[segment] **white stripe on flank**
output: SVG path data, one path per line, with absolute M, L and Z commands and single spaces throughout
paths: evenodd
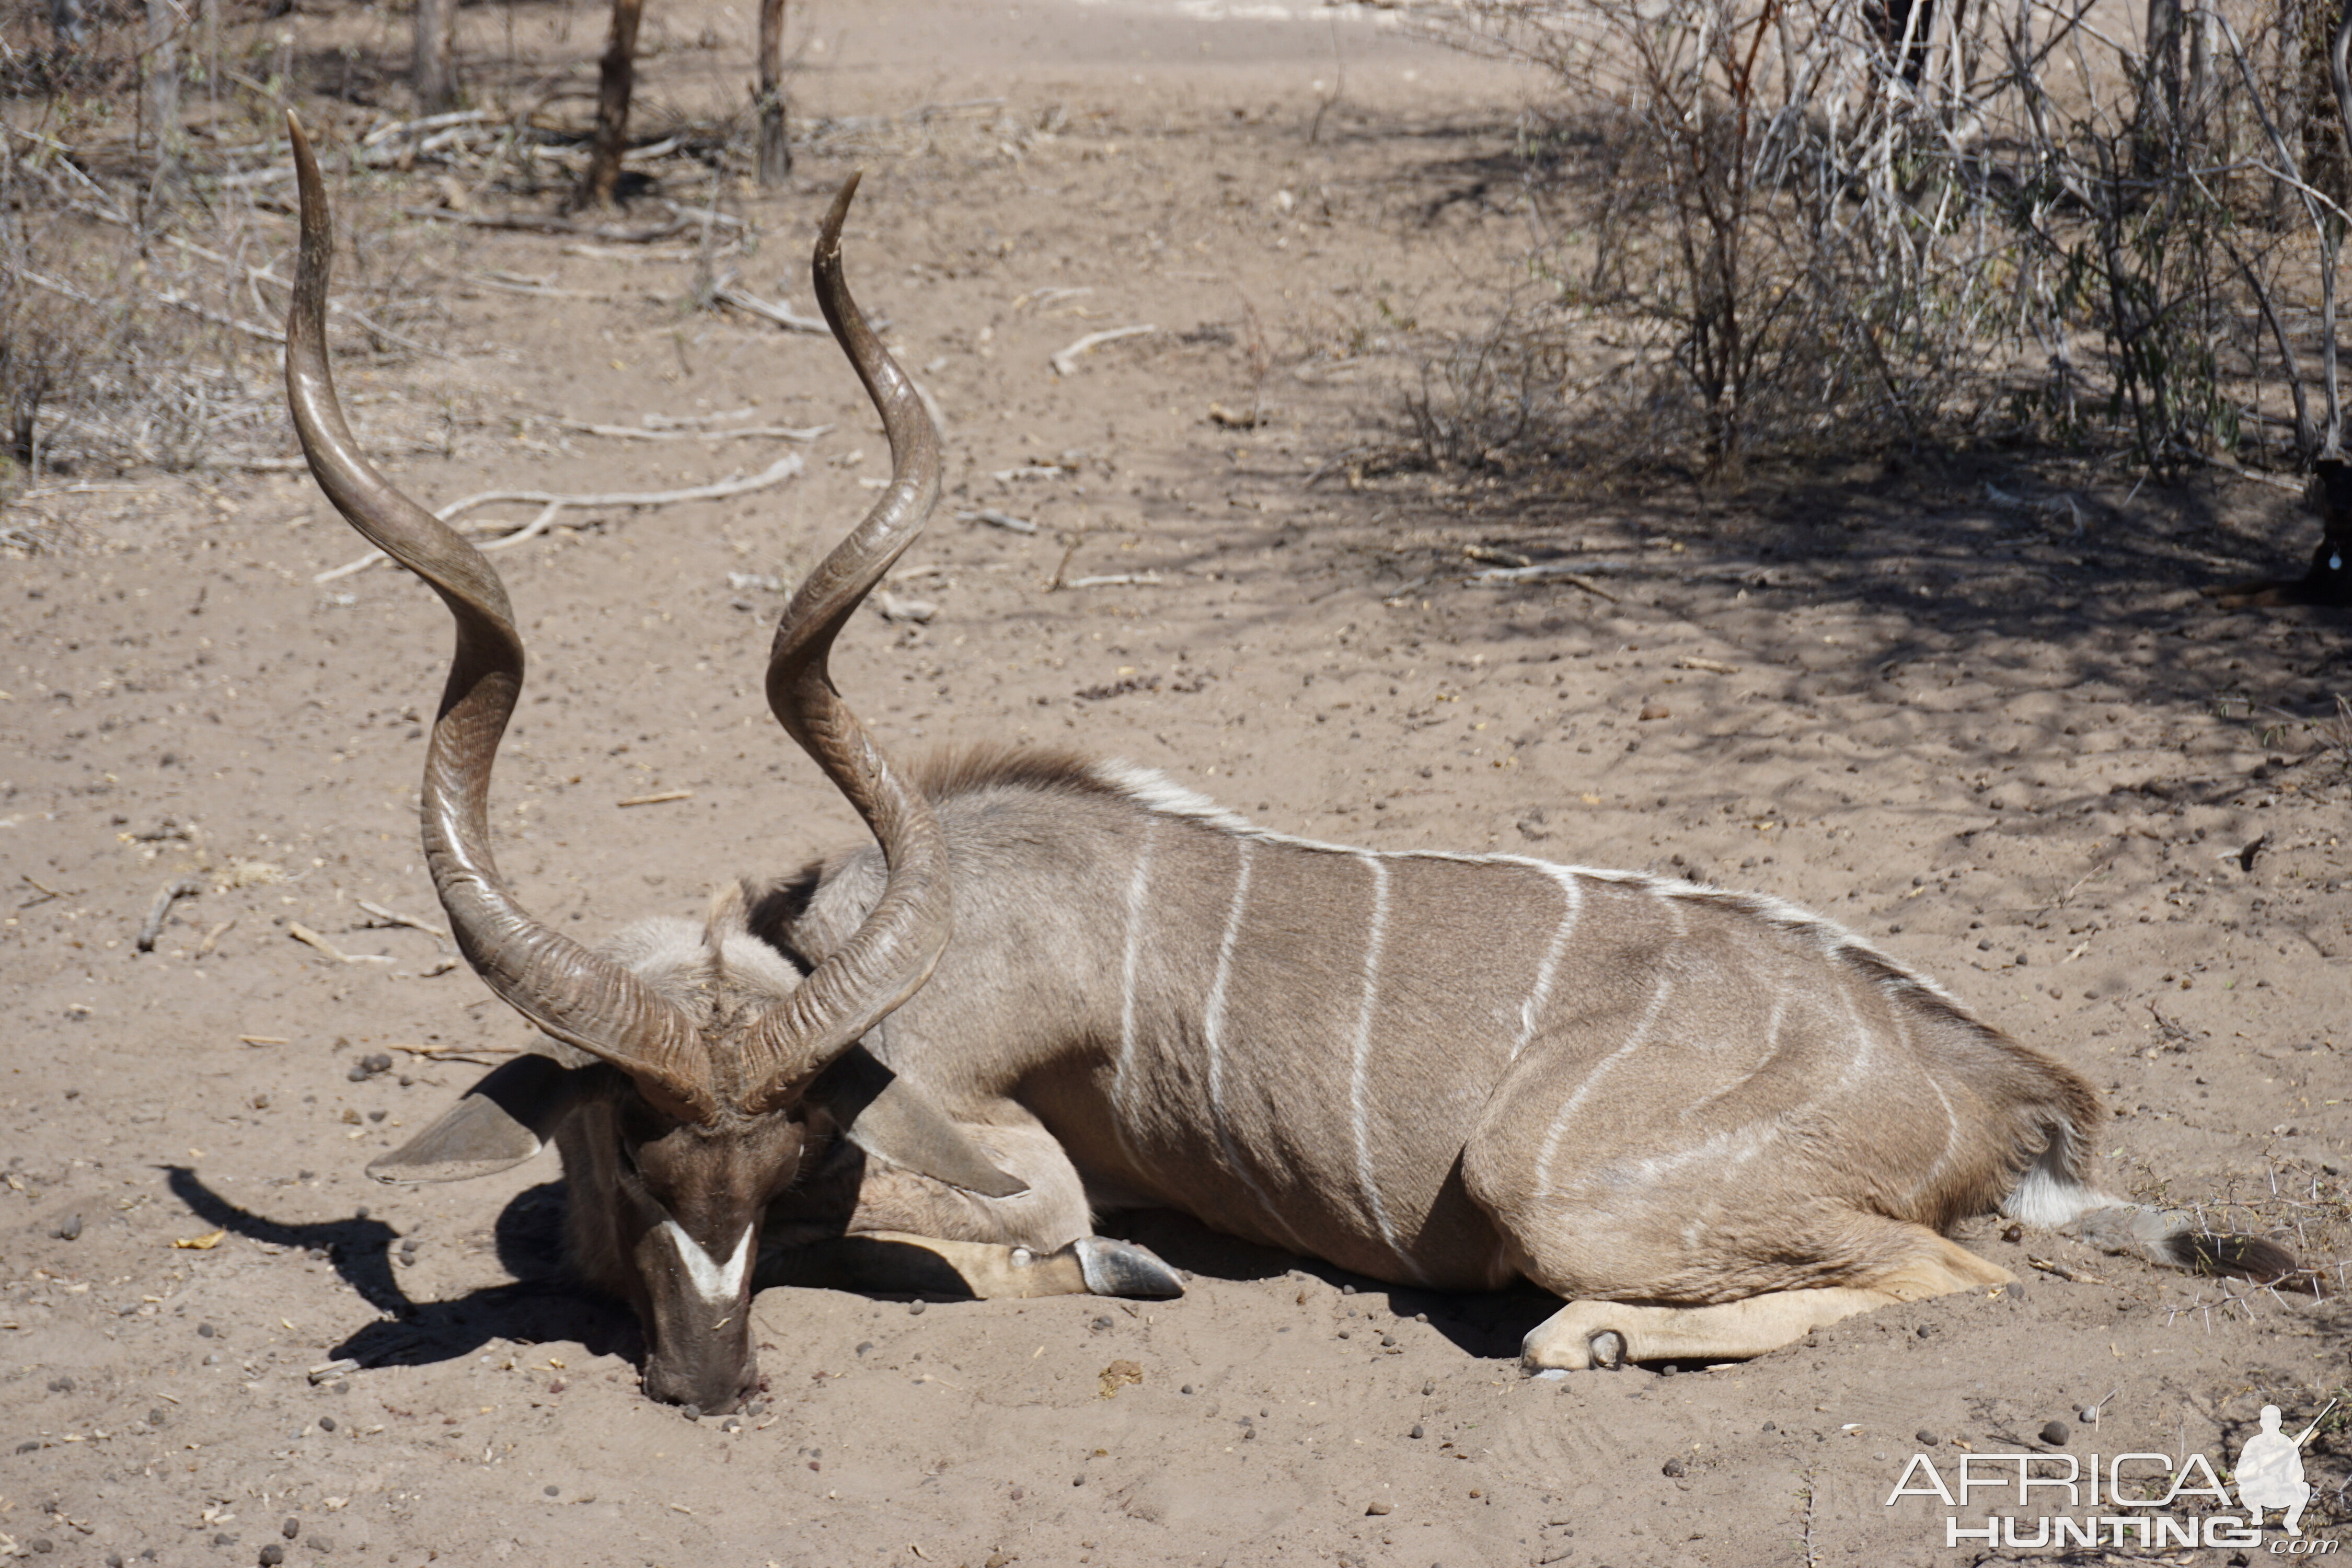
M 1577 873 L 1567 868 L 1537 862 L 1535 866 L 1557 882 L 1564 894 L 1566 908 L 1539 966 L 1532 990 L 1521 1005 L 1521 1027 L 1510 1048 L 1510 1059 L 1515 1061 L 1532 1037 L 1543 1008 L 1547 1004 L 1565 947 L 1580 917 L 1582 890 Z
M 1128 1089 L 1136 1047 L 1136 994 L 1147 894 L 1159 826 L 1156 816 L 1146 819 L 1143 842 L 1131 875 L 1126 900 L 1126 929 L 1122 972 L 1122 998 L 1119 1045 L 1112 1091 L 1113 1102 L 1119 1112 L 1113 1124 L 1121 1128 L 1122 1142 L 1128 1109 Z
M 718 1263 L 673 1219 L 665 1219 L 658 1229 L 668 1237 L 694 1289 L 714 1307 L 737 1305 L 741 1300 L 750 1262 L 753 1227 L 747 1225 L 731 1258 L 723 1265 Z
M 1129 1135 L 1131 1079 L 1137 1046 L 1137 988 L 1150 879 L 1160 826 L 1158 816 L 1147 816 L 1144 824 L 1144 837 L 1127 891 L 1119 1044 L 1110 1088 L 1111 1126 L 1115 1140 L 1131 1173 L 1140 1179 L 1145 1173 Z
M 1211 1118 L 1220 1147 L 1229 1167 L 1293 1244 L 1307 1251 L 1247 1169 L 1227 1127 L 1223 1106 L 1223 1028 L 1234 952 L 1245 910 L 1252 871 L 1252 838 L 1236 837 L 1237 877 L 1219 948 L 1216 967 L 1203 1017 L 1202 1033 L 1208 1061 L 1208 1084 Z
M 1382 858 L 1369 854 L 1361 857 L 1372 878 L 1372 910 L 1365 953 L 1359 1009 L 1351 1041 L 1350 1100 L 1359 1185 L 1384 1243 L 1417 1283 L 1424 1279 L 1416 1263 L 1399 1243 L 1373 1177 L 1370 1148 L 1369 1063 L 1371 1030 L 1379 993 L 1380 969 L 1390 910 L 1388 867 Z
M 1626 1041 L 1592 1068 L 1557 1113 L 1544 1141 L 1536 1167 L 1536 1194 L 1538 1200 L 1553 1195 L 1550 1172 L 1554 1155 L 1565 1125 L 1590 1093 L 1595 1083 L 1620 1061 L 1643 1044 L 1673 990 L 1672 979 L 1661 974 L 1643 1016 Z

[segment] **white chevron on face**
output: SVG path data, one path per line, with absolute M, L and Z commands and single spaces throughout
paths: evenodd
M 713 1306 L 732 1306 L 740 1300 L 751 1256 L 752 1227 L 748 1224 L 732 1255 L 723 1265 L 717 1262 L 673 1219 L 665 1219 L 658 1229 L 669 1239 L 696 1290 Z

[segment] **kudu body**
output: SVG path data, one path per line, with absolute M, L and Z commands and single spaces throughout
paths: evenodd
M 709 1410 L 731 1406 L 754 1385 L 748 1308 L 758 1285 L 796 1279 L 979 1294 L 1176 1294 L 1176 1279 L 1144 1249 L 1091 1234 L 1097 1210 L 1165 1205 L 1228 1232 L 1402 1284 L 1484 1289 L 1523 1276 L 1569 1300 L 1524 1346 L 1531 1369 L 1760 1353 L 1849 1312 L 2008 1279 L 1940 1234 L 1955 1221 L 1998 1208 L 2040 1225 L 2072 1221 L 2150 1257 L 2278 1276 L 2294 1264 L 2267 1243 L 2187 1237 L 2169 1218 L 2099 1195 L 2085 1173 L 2099 1105 L 2077 1075 L 1970 1018 L 1946 994 L 1828 923 L 1767 899 L 1643 876 L 1499 857 L 1357 850 L 1263 831 L 1149 772 L 1068 756 L 1006 750 L 935 759 L 902 781 L 833 691 L 824 661 L 834 635 L 919 530 L 936 493 L 937 440 L 912 389 L 866 329 L 839 279 L 844 188 L 817 245 L 816 292 L 891 435 L 894 486 L 796 594 L 778 629 L 768 688 L 778 718 L 866 816 L 878 843 L 719 897 L 704 921 L 647 921 L 593 954 L 533 921 L 506 892 L 487 847 L 488 764 L 520 683 L 521 656 L 501 586 L 483 558 L 368 469 L 335 411 L 320 325 L 331 237 L 316 167 L 297 130 L 304 251 L 289 331 L 289 394 L 314 472 L 353 526 L 439 590 L 460 628 L 424 791 L 427 859 L 468 962 L 548 1037 L 541 1052 L 494 1071 L 439 1122 L 371 1169 L 390 1180 L 443 1180 L 506 1168 L 555 1142 L 569 1182 L 572 1258 L 584 1279 L 635 1304 L 648 1332 L 647 1391 Z

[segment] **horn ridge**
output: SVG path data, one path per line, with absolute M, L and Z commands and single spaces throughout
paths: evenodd
M 334 242 L 332 221 L 315 157 L 299 120 L 289 111 L 287 121 L 298 174 L 301 224 L 297 274 L 288 321 L 286 373 L 289 408 L 312 474 L 335 508 L 358 532 L 434 589 L 456 622 L 456 647 L 428 743 L 421 816 L 425 860 L 462 955 L 496 994 L 542 1031 L 623 1068 L 663 1110 L 701 1122 L 714 1119 L 718 1106 L 699 1045 L 683 1019 L 632 973 L 534 920 L 510 894 L 493 859 L 488 817 L 488 788 L 497 749 L 520 697 L 525 653 L 501 578 L 478 549 L 386 479 L 360 450 L 341 413 L 326 353 L 324 316 Z
M 941 464 L 939 435 L 913 384 L 881 343 L 845 284 L 840 248 L 841 229 L 861 178 L 855 174 L 842 186 L 824 221 L 811 263 L 819 306 L 883 421 L 894 461 L 891 482 L 860 522 L 800 584 L 779 623 L 772 650 L 766 693 L 777 719 L 867 822 L 889 868 L 884 893 L 861 927 L 837 950 L 822 959 L 792 997 L 762 1016 L 746 1041 L 748 1078 L 756 1087 L 744 1109 L 754 1112 L 780 1104 L 921 986 L 946 945 L 953 921 L 945 840 L 929 803 L 895 768 L 833 684 L 828 660 L 835 639 L 865 598 L 919 534 L 939 498 Z

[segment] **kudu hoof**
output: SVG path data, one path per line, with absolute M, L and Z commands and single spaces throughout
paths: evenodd
M 1592 1334 L 1588 1342 L 1588 1352 L 1591 1365 L 1596 1369 L 1620 1371 L 1626 1365 L 1627 1347 L 1623 1336 L 1614 1331 L 1602 1330 Z
M 1131 1242 L 1088 1236 L 1073 1243 L 1088 1291 L 1094 1295 L 1134 1299 L 1170 1299 L 1182 1296 L 1184 1288 L 1174 1271 L 1149 1249 Z

